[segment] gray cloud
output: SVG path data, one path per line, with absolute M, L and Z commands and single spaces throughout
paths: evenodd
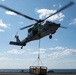
M 22 50 L 13 49 L 8 51 L 5 53 L 12 54 L 24 54 L 25 52 L 26 51 Z
M 76 18 L 72 19 L 74 20 L 68 25 L 71 25 L 76 26 Z
M 0 19 L 0 27 L 7 28 L 7 24 L 4 23 L 2 19 Z
M 6 0 L 0 0 L 4 2 Z
M 53 10 L 45 9 L 39 9 L 35 11 L 40 14 L 39 17 L 41 19 L 42 19 L 50 15 L 51 14 L 55 13 L 57 10 Z M 52 16 L 47 19 L 48 20 L 53 21 L 58 20 L 59 21 L 63 21 L 63 20 L 65 16 L 65 15 L 61 13 L 59 13 L 57 14 Z
M 15 13 L 10 11 L 9 11 L 4 12 L 8 15 L 15 15 L 13 16 L 17 15 Z
M 56 59 L 54 58 L 59 58 L 65 56 L 72 56 L 70 55 L 75 56 L 76 56 L 76 49 L 70 49 L 62 47 L 56 47 L 54 48 L 50 48 L 50 50 L 55 50 L 55 52 L 53 52 L 49 54 L 48 53 L 48 57 L 52 58 Z M 56 51 L 57 49 L 59 51 Z

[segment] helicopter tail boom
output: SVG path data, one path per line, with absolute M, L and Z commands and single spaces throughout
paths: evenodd
M 13 45 L 24 46 L 27 44 L 24 44 L 17 42 L 10 41 L 9 44 Z

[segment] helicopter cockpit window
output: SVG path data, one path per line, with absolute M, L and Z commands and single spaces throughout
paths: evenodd
M 50 21 L 46 21 L 44 24 L 44 29 L 45 29 L 49 28 L 52 24 L 52 22 Z
M 53 23 L 52 21 L 47 21 L 46 24 L 47 22 L 48 26 L 50 26 L 51 27 Z
M 32 28 L 29 28 L 28 31 L 28 37 L 31 37 L 32 35 Z

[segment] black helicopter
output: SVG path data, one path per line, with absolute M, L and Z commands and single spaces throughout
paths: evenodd
M 75 3 L 73 2 L 69 2 L 69 3 L 58 10 L 54 13 L 42 20 L 38 20 L 23 14 L 14 10 L 7 7 L 3 5 L 0 5 L 0 7 L 4 8 L 5 9 L 9 10 L 19 15 L 29 19 L 32 20 L 36 21 L 36 23 L 34 24 L 29 25 L 19 29 L 22 30 L 26 28 L 30 28 L 28 30 L 28 36 L 21 41 L 20 42 L 19 37 L 20 36 L 16 35 L 15 34 L 16 42 L 10 41 L 10 43 L 8 44 L 21 46 L 21 50 L 23 47 L 23 46 L 27 45 L 25 44 L 31 41 L 40 39 L 48 35 L 49 35 L 50 40 L 52 38 L 52 34 L 56 33 L 56 32 L 59 27 L 63 28 L 67 28 L 68 27 L 61 26 L 61 25 L 54 22 L 48 21 L 45 20 L 52 16 L 56 14 L 69 7 Z

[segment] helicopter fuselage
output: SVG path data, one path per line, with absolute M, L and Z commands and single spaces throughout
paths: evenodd
M 33 30 L 34 26 L 32 27 L 31 28 L 30 32 L 28 32 L 28 36 L 26 38 L 19 42 L 17 40 L 16 42 L 10 41 L 10 44 L 14 45 L 25 46 L 26 44 L 27 43 L 31 41 L 37 40 L 42 38 L 48 35 L 52 36 L 52 33 L 53 35 L 60 26 L 60 24 L 57 24 L 53 22 L 46 21 L 46 22 L 42 24 L 44 25 L 39 24 L 38 26 L 37 24 L 38 33 L 37 31 L 34 35 L 33 32 L 34 34 L 34 28 Z M 29 27 L 29 29 L 30 29 L 30 28 Z M 52 38 L 52 37 L 51 36 L 51 38 Z

